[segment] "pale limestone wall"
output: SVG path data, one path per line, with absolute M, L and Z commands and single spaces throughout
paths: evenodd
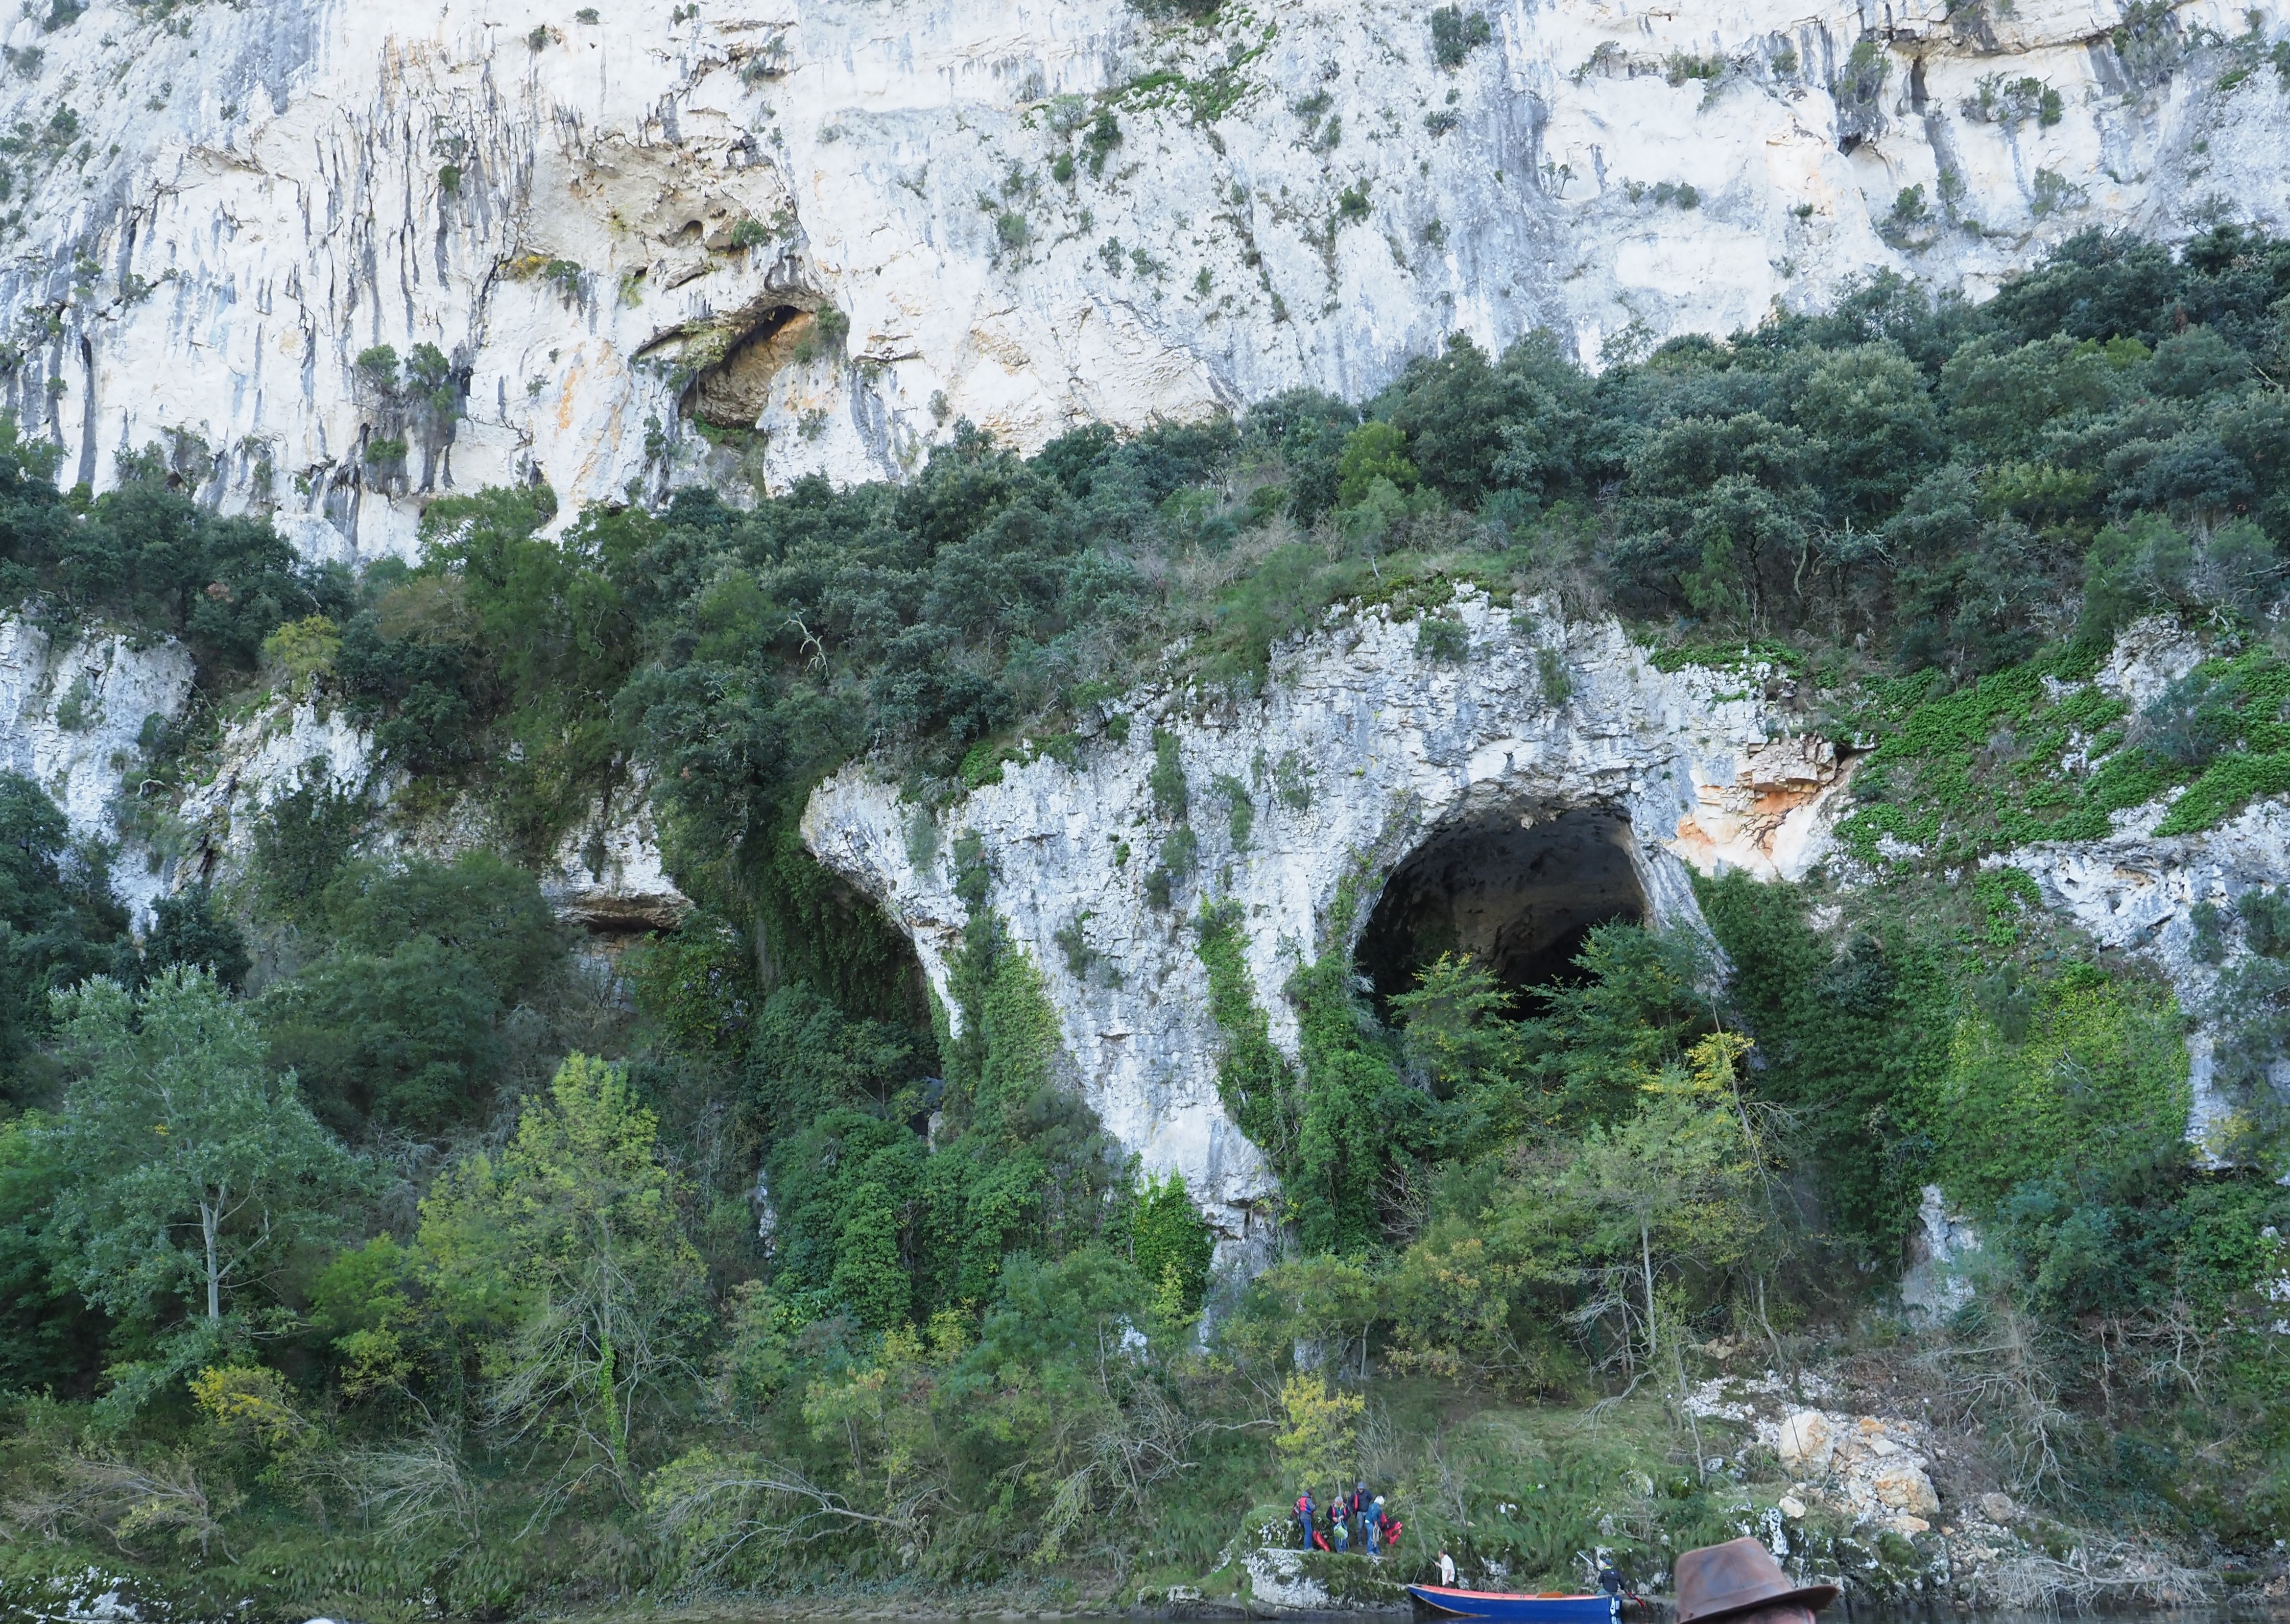
M 842 481 L 903 475 L 965 415 L 1026 449 L 1091 418 L 1130 428 L 1234 407 L 1298 383 L 1357 396 L 1457 331 L 1493 347 L 1542 324 L 1589 360 L 1618 332 L 1721 332 L 1831 298 L 1848 277 L 1891 268 L 1978 293 L 2065 234 L 2097 223 L 2182 235 L 2216 217 L 2290 222 L 2289 103 L 2268 68 L 2220 93 L 2231 51 L 2198 49 L 2166 76 L 2134 83 L 2106 43 L 2113 0 L 1947 8 L 1934 0 L 1645 8 L 1604 0 L 1495 0 L 1489 43 L 1452 73 L 1432 62 L 1424 8 L 1407 0 L 1229 0 L 1212 28 L 1155 27 L 1111 0 L 600 0 L 593 25 L 560 0 L 294 0 L 156 8 L 100 0 L 67 28 L 43 32 L 52 0 L 20 0 L 0 79 L 0 124 L 31 127 L 29 149 L 8 160 L 19 224 L 0 260 L 0 327 L 21 356 L 0 396 L 60 447 L 65 479 L 108 484 L 116 452 L 185 433 L 180 468 L 228 506 L 270 503 L 306 552 L 358 559 L 411 548 L 418 511 L 434 492 L 543 477 L 576 505 L 705 479 L 738 492 L 820 469 Z M 752 377 L 763 449 L 713 452 L 676 410 L 686 372 L 767 309 L 832 302 L 852 316 L 848 352 Z M 466 415 L 450 435 L 415 433 L 403 482 L 379 481 L 361 455 L 390 425 L 352 362 L 369 345 L 436 343 L 463 372 Z M 1221 67 L 1237 100 L 1205 123 L 1180 84 L 1118 105 L 1123 138 L 1100 178 L 1050 179 L 1059 94 L 1087 96 L 1165 72 L 1205 86 Z M 2061 121 L 2001 123 L 1965 113 L 1990 76 L 2036 76 L 2061 92 Z M 1878 100 L 1841 125 L 1828 85 L 1864 34 L 1883 44 L 1889 76 Z M 1904 185 L 1936 201 L 1943 165 L 1965 181 L 1958 226 L 1879 236 Z M 2198 0 L 2176 11 L 2185 38 L 2241 36 L 2241 5 Z M 1722 78 L 1669 84 L 1664 63 L 1683 52 L 1727 62 Z M 778 224 L 765 245 L 733 246 L 741 220 Z M 554 259 L 581 268 L 561 285 L 533 268 Z M 1025 241 L 1003 240 L 1002 211 L 1025 216 Z M 1346 192 L 1366 198 L 1365 220 L 1341 220 Z M 1648 189 L 1693 186 L 1691 210 Z
M 1296 1014 L 1282 994 L 1293 972 L 1325 945 L 1340 887 L 1357 888 L 1356 933 L 1390 869 L 1443 825 L 1493 812 L 1538 820 L 1593 807 L 1628 818 L 1631 859 L 1655 920 L 1701 928 L 1685 864 L 1798 876 L 1822 852 L 1839 798 L 1809 781 L 1789 813 L 1726 824 L 1708 812 L 1780 756 L 1822 754 L 1793 738 L 1774 672 L 1658 671 L 1617 625 L 1568 623 L 1541 604 L 1517 616 L 1469 591 L 1454 604 L 1471 637 L 1468 657 L 1450 664 L 1418 652 L 1419 622 L 1379 610 L 1348 616 L 1277 655 L 1261 698 L 1216 701 L 1162 689 L 1131 695 L 1127 741 L 1087 738 L 1071 768 L 1046 756 L 931 815 L 859 764 L 815 791 L 802 826 L 813 852 L 871 895 L 908 933 L 941 998 L 967 912 L 953 891 L 951 843 L 974 830 L 996 874 L 989 900 L 1042 971 L 1084 1092 L 1113 1134 L 1152 1172 L 1181 1171 L 1230 1249 L 1269 1241 L 1261 1210 L 1275 1188 L 1261 1157 L 1226 1116 L 1214 1088 L 1221 1036 L 1211 1020 L 1194 919 L 1205 901 L 1240 908 L 1249 969 L 1277 1044 L 1295 1052 Z M 1163 911 L 1147 900 L 1147 876 L 1166 828 L 1147 787 L 1157 724 L 1176 736 L 1201 852 L 1197 872 Z M 1245 850 L 1232 841 L 1220 776 L 1247 786 L 1256 818 Z M 1547 698 L 1539 651 L 1555 654 L 1573 690 L 1561 703 Z M 1077 974 L 1059 935 L 1077 928 L 1092 957 Z

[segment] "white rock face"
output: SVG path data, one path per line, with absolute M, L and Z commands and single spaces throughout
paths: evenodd
M 63 450 L 63 478 L 108 485 L 116 453 L 153 444 L 226 507 L 268 507 L 307 554 L 355 559 L 410 548 L 417 513 L 437 492 L 534 478 L 578 503 L 704 480 L 749 490 L 821 469 L 841 481 L 902 474 L 965 415 L 1027 449 L 1088 418 L 1133 427 L 1242 404 L 1298 383 L 1358 396 L 1455 332 L 1493 348 L 1542 324 L 1595 362 L 1606 344 L 1755 324 L 1771 307 L 1822 303 L 1851 276 L 1891 268 L 1979 293 L 2062 235 L 2094 223 L 2181 235 L 2220 217 L 2290 223 L 2289 104 L 2260 60 L 2282 9 L 2197 0 L 2115 49 L 2118 0 L 2021 0 L 2017 6 L 1748 0 L 1664 11 L 1595 0 L 1493 0 L 1486 40 L 1451 69 L 1436 62 L 1424 8 L 1407 0 L 1229 0 L 1211 26 L 1154 25 L 1109 0 L 611 0 L 587 12 L 553 0 L 312 0 L 164 8 L 100 0 L 57 28 L 52 0 L 20 0 L 0 113 L 20 133 L 0 287 L 0 397 Z M 433 344 L 449 376 L 394 384 L 356 357 L 386 343 L 403 359 Z M 687 405 L 734 431 L 719 449 L 695 431 Z M 1114 114 L 1118 145 L 1086 144 L 1100 108 Z M 850 320 L 839 340 L 813 318 L 830 304 Z
M 337 706 L 322 709 L 308 698 L 278 695 L 228 725 L 200 775 L 166 812 L 172 836 L 156 844 L 137 830 L 122 831 L 117 813 L 124 780 L 144 757 L 137 741 L 147 716 L 180 716 L 192 688 L 189 652 L 172 643 L 140 652 L 115 634 L 94 634 L 59 652 L 39 629 L 12 618 L 0 620 L 0 769 L 23 772 L 41 782 L 68 816 L 75 835 L 119 844 L 113 886 L 141 927 L 154 900 L 202 881 L 229 884 L 247 874 L 255 853 L 255 829 L 278 800 L 308 782 L 346 796 L 364 793 L 377 818 L 361 845 L 373 854 L 417 852 L 440 859 L 494 844 L 492 833 L 476 809 L 461 804 L 412 826 L 384 815 L 403 783 L 399 776 L 376 768 L 372 739 Z M 589 806 L 540 875 L 541 891 L 561 919 L 606 932 L 673 927 L 692 907 L 666 874 L 645 786 L 639 783 Z M 76 710 L 69 695 L 83 675 L 86 680 Z
M 1085 1095 L 1109 1131 L 1153 1172 L 1181 1172 L 1232 1257 L 1270 1241 L 1262 1210 L 1276 1188 L 1261 1155 L 1225 1115 L 1214 1081 L 1223 1038 L 1212 1020 L 1195 919 L 1205 902 L 1237 909 L 1249 972 L 1276 1044 L 1294 1054 L 1297 1020 L 1282 992 L 1296 968 L 1321 951 L 1349 952 L 1387 876 L 1413 856 L 1461 838 L 1505 842 L 1573 815 L 1600 817 L 1618 882 L 1652 919 L 1701 927 L 1685 865 L 1798 876 L 1821 852 L 1842 780 L 1822 741 L 1790 739 L 1767 672 L 1659 671 L 1614 624 L 1567 624 L 1541 604 L 1515 617 L 1471 591 L 1453 605 L 1470 640 L 1465 658 L 1445 663 L 1420 648 L 1421 623 L 1377 610 L 1344 619 L 1277 654 L 1261 699 L 1196 710 L 1184 693 L 1136 694 L 1125 743 L 1104 735 L 1085 741 L 1072 767 L 1045 756 L 931 816 L 858 764 L 821 786 L 808 803 L 802 831 L 821 860 L 871 894 L 913 939 L 924 969 L 942 999 L 965 917 L 948 853 L 956 836 L 974 831 L 995 876 L 988 900 L 1042 971 Z M 1157 727 L 1173 735 L 1186 778 L 1199 862 L 1164 909 L 1148 900 L 1149 876 L 1169 828 L 1149 786 Z M 1225 785 L 1245 788 L 1254 818 L 1245 845 L 1234 839 Z M 1753 798 L 1755 816 L 1712 815 L 1737 794 Z M 1358 897 L 1349 921 L 1331 928 L 1341 891 Z
M 1758 1443 L 1775 1449 L 1782 1466 L 1803 1483 L 1806 1494 L 1852 1516 L 1858 1523 L 1877 1524 L 1903 1534 L 1926 1532 L 1941 1503 L 1929 1475 L 1932 1440 L 1926 1425 L 1895 1416 L 1857 1416 L 1818 1410 L 1799 1410 L 1775 1421 L 1754 1415 L 1751 1420 Z M 1817 1439 L 1818 1448 L 1805 1447 Z
M 550 871 L 542 876 L 541 890 L 560 917 L 597 932 L 622 932 L 675 928 L 693 907 L 667 874 L 658 840 L 647 786 L 638 782 L 600 800 L 559 844 Z
M 1967 1214 L 1951 1208 L 1939 1185 L 1926 1185 L 1921 1193 L 1918 1228 L 1909 1236 L 1909 1266 L 1899 1283 L 1901 1303 L 1912 1321 L 1926 1324 L 1949 1316 L 1971 1300 L 1974 1290 L 1966 1270 L 1982 1248 L 1977 1228 Z
M 308 700 L 281 699 L 236 725 L 224 737 L 212 779 L 186 796 L 179 814 L 190 831 L 191 858 L 170 872 L 178 885 L 199 877 L 236 877 L 245 873 L 254 855 L 254 828 L 278 799 L 308 782 L 339 794 L 365 794 L 377 819 L 362 848 L 372 853 L 416 852 L 440 860 L 497 844 L 479 810 L 463 803 L 412 826 L 382 815 L 403 786 L 402 776 L 377 768 L 372 739 L 337 707 L 322 711 Z M 621 932 L 674 927 L 693 906 L 667 876 L 645 786 L 637 784 L 593 804 L 566 836 L 539 876 L 542 893 L 560 918 L 592 930 Z
M 74 837 L 117 845 L 121 839 L 118 815 L 124 775 L 143 758 L 140 741 L 149 719 L 177 720 L 189 700 L 195 673 L 190 652 L 172 640 L 141 649 L 124 636 L 98 628 L 59 647 L 44 630 L 17 615 L 0 616 L 0 769 L 21 773 L 37 781 L 65 814 Z M 140 918 L 160 890 L 159 876 L 140 851 L 128 851 L 113 868 L 114 888 Z
M 1826 1416 L 1820 1411 L 1801 1411 L 1787 1416 L 1781 1423 L 1774 1445 L 1781 1463 L 1791 1471 L 1816 1476 L 1827 1472 L 1835 1451 L 1835 1434 Z

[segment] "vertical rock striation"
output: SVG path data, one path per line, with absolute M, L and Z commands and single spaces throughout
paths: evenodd
M 1297 384 L 1357 396 L 1456 332 L 1492 348 L 1544 325 L 1585 358 L 1829 300 L 1853 276 L 1893 269 L 1976 294 L 2066 234 L 2102 223 L 2180 236 L 2216 220 L 2290 220 L 2286 97 L 2266 55 L 2282 16 L 2206 0 L 2165 9 L 2089 0 L 1630 9 L 1589 0 L 1495 0 L 1441 61 L 1422 8 L 1394 0 L 1228 0 L 1211 24 L 1152 24 L 1120 1 L 621 0 L 581 9 L 548 0 L 283 0 L 259 7 L 36 3 L 8 26 L 0 121 L 10 128 L 0 282 L 0 399 L 61 449 L 65 478 L 105 486 L 118 452 L 160 444 L 178 474 L 227 506 L 271 508 L 309 554 L 357 559 L 409 548 L 420 508 L 439 492 L 536 478 L 578 502 L 658 497 L 682 483 L 753 492 L 818 470 L 840 480 L 900 476 L 965 417 L 1028 449 L 1088 419 L 1129 427 L 1237 406 Z

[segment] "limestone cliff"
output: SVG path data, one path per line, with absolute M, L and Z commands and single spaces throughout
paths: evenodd
M 1379 991 L 1396 991 L 1430 949 L 1461 947 L 1527 981 L 1573 949 L 1586 924 L 1620 916 L 1702 929 L 1687 869 L 1798 879 L 1821 861 L 1848 884 L 1869 877 L 1830 838 L 1854 769 L 1850 749 L 1811 735 L 1789 678 L 1763 664 L 1666 669 L 1614 624 L 1570 622 L 1546 604 L 1512 614 L 1469 590 L 1430 618 L 1381 608 L 1349 613 L 1277 653 L 1261 696 L 1237 700 L 1165 689 L 1136 692 L 1070 753 L 1045 750 L 933 815 L 859 764 L 813 793 L 803 827 L 813 851 L 879 902 L 908 934 L 941 997 L 968 910 L 955 893 L 954 838 L 973 833 L 994 877 L 987 900 L 1040 968 L 1084 1091 L 1111 1132 L 1153 1172 L 1181 1171 L 1231 1251 L 1266 1244 L 1269 1171 L 1219 1102 L 1215 1074 L 1224 1039 L 1211 1017 L 1197 919 L 1205 905 L 1237 911 L 1251 977 L 1277 1045 L 1297 1054 L 1296 1012 L 1282 995 L 1297 968 L 1325 950 L 1347 955 Z M 2102 951 L 2151 955 L 2190 1014 L 2191 1137 L 2203 1140 L 2227 1110 L 2211 1080 L 2210 993 L 2248 949 L 2230 936 L 2210 964 L 2193 954 L 2192 904 L 2225 903 L 2290 871 L 2290 809 L 2270 800 L 2204 834 L 2156 839 L 2170 796 L 2119 814 L 2108 840 L 2042 844 L 1991 859 L 2022 867 Z M 2155 620 L 2131 628 L 2095 684 L 2140 703 L 2196 662 L 2192 644 Z M 1170 793 L 1154 791 L 1157 731 L 1183 772 L 1194 855 L 1187 873 L 1169 874 Z
M 1215 1091 L 1221 1037 L 1211 1018 L 1194 917 L 1207 901 L 1239 908 L 1250 973 L 1277 1044 L 1294 1051 L 1295 1014 L 1281 995 L 1296 967 L 1325 949 L 1346 953 L 1367 932 L 1433 933 L 1499 961 L 1548 954 L 1589 924 L 1627 915 L 1700 928 L 1686 864 L 1797 876 L 1819 852 L 1846 776 L 1826 745 L 1794 735 L 1782 682 L 1767 670 L 1661 669 L 1614 624 L 1572 624 L 1544 604 L 1516 615 L 1470 592 L 1444 612 L 1461 638 L 1427 638 L 1423 620 L 1381 608 L 1349 615 L 1277 656 L 1261 698 L 1213 701 L 1184 691 L 1131 694 L 1112 729 L 1084 740 L 1070 764 L 1047 752 L 933 816 L 858 765 L 814 793 L 803 828 L 819 857 L 870 893 L 908 933 L 941 997 L 967 910 L 954 892 L 953 838 L 973 832 L 994 876 L 988 900 L 1040 967 L 1087 1097 L 1114 1134 L 1153 1172 L 1181 1171 L 1229 1244 L 1269 1238 L 1259 1212 L 1274 1188 L 1259 1152 L 1229 1122 Z M 1149 783 L 1157 763 L 1156 730 L 1174 742 L 1197 855 L 1159 900 L 1156 876 L 1175 823 Z
M 153 643 L 100 627 L 61 640 L 19 615 L 0 616 L 0 771 L 21 772 L 41 785 L 64 814 L 74 838 L 110 850 L 112 886 L 140 931 L 155 900 L 200 881 L 228 883 L 244 876 L 253 855 L 256 827 L 278 798 L 308 783 L 364 798 L 379 815 L 404 788 L 404 776 L 379 767 L 372 739 L 340 710 L 289 692 L 268 694 L 239 713 L 219 719 L 191 756 L 188 779 L 180 787 L 148 780 L 140 770 L 165 729 L 186 725 L 197 699 L 192 653 L 173 639 Z M 665 871 L 645 783 L 637 781 L 582 810 L 540 873 L 543 893 L 566 922 L 605 933 L 673 926 L 691 907 Z M 376 817 L 365 845 L 377 853 L 411 848 L 438 856 L 495 843 L 480 808 L 465 796 L 417 818 Z
M 2220 217 L 2290 224 L 2289 105 L 2268 57 L 2278 8 L 2052 0 L 1639 7 L 1602 0 L 1507 0 L 1461 11 L 1439 57 L 1423 6 L 1385 0 L 1229 0 L 1208 25 L 1153 21 L 1121 0 L 616 0 L 583 9 L 549 0 L 276 0 L 272 4 L 28 0 L 6 33 L 3 399 L 60 448 L 65 480 L 108 484 L 116 452 L 162 444 L 178 475 L 229 507 L 268 508 L 309 554 L 356 558 L 409 548 L 419 510 L 437 492 L 544 478 L 574 506 L 705 480 L 752 491 L 817 469 L 843 480 L 899 476 L 965 416 L 1027 449 L 1086 419 L 1131 427 L 1235 406 L 1299 383 L 1357 396 L 1454 332 L 1492 346 L 1546 324 L 1593 361 L 1612 344 L 1754 323 L 1772 306 L 1822 303 L 1853 275 L 1892 268 L 1976 293 L 2063 235 L 2096 224 L 2175 235 Z

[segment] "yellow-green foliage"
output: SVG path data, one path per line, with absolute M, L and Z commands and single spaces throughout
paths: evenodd
M 297 695 L 308 692 L 318 678 L 332 675 L 341 644 L 337 625 L 325 615 L 313 615 L 282 624 L 262 641 L 262 655 L 281 668 Z
M 1053 1060 L 1061 1049 L 1061 1036 L 1054 1007 L 1048 1002 L 1041 972 L 1029 954 L 1012 947 L 1000 954 L 981 1011 L 985 1060 L 977 1084 L 981 1100 L 1017 1100 L 1049 1081 Z
M 1148 1180 L 1138 1196 L 1132 1228 L 1132 1252 L 1141 1276 L 1155 1291 L 1157 1312 L 1171 1321 L 1197 1312 L 1202 1305 L 1213 1254 L 1214 1236 L 1193 1204 L 1181 1173 Z
M 1952 1196 L 1985 1203 L 1999 1199 L 2022 1180 L 2070 1170 L 2078 1164 L 2115 1165 L 2137 1161 L 2174 1142 L 2183 1130 L 2189 1104 L 2188 1064 L 2177 1003 L 2166 987 L 2108 977 L 2094 966 L 2078 965 L 2033 988 L 2024 1015 L 1998 1014 L 1974 1004 L 1958 1020 L 1932 1116 L 1939 1148 L 1935 1171 Z M 2023 1038 L 2006 1029 L 2024 1020 Z
M 1359 1427 L 1366 1404 L 1360 1394 L 1334 1389 L 1318 1375 L 1297 1374 L 1285 1380 L 1280 1389 L 1281 1424 L 1273 1439 L 1285 1478 L 1294 1482 L 1300 1489 L 1349 1478 L 1357 1465 Z

